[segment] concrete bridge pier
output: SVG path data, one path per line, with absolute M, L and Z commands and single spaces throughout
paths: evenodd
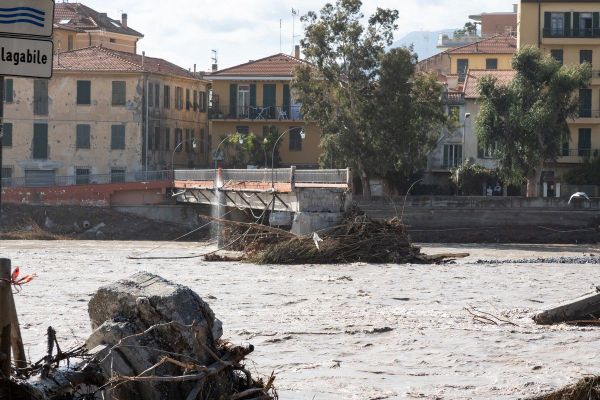
M 352 196 L 351 192 L 333 188 L 300 188 L 296 187 L 298 211 L 294 212 L 291 231 L 296 234 L 301 235 L 308 235 L 320 230 L 337 225 L 342 219 L 345 212 L 350 208 L 352 201 Z

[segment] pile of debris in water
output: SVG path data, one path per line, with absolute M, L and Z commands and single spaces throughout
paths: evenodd
M 222 325 L 209 306 L 197 294 L 187 287 L 175 284 L 148 273 L 138 273 L 129 278 L 99 289 L 88 304 L 89 314 L 94 331 L 83 346 L 63 352 L 57 344 L 55 331 L 48 329 L 48 354 L 39 362 L 13 369 L 10 380 L 0 378 L 0 397 L 16 400 L 133 399 L 147 400 L 176 399 L 197 400 L 220 399 L 243 400 L 269 400 L 278 398 L 273 386 L 274 374 L 264 381 L 254 379 L 241 361 L 254 350 L 252 346 L 237 347 L 221 339 Z
M 239 257 L 224 256 L 217 253 L 208 254 L 204 258 L 208 261 L 247 261 L 260 264 L 339 264 L 360 262 L 381 264 L 392 263 L 398 264 L 409 263 L 437 263 L 467 256 L 466 254 L 444 254 L 433 256 L 422 254 L 420 248 L 412 245 L 405 226 L 398 218 L 378 221 L 356 212 L 349 214 L 336 226 L 316 232 L 311 236 L 300 236 L 287 231 L 259 224 L 222 221 L 222 239 L 227 250 L 242 251 L 243 255 Z

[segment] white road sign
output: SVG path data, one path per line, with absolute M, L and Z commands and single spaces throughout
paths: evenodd
M 54 1 L 50 0 L 0 0 L 0 34 L 28 35 L 50 37 L 52 34 L 54 15 Z
M 48 40 L 36 40 L 20 38 L 14 38 L 0 37 L 0 75 L 43 78 L 49 78 L 52 76 L 53 56 L 53 43 Z

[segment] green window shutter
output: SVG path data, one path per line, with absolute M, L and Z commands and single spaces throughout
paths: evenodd
M 44 123 L 40 124 L 34 124 L 33 141 L 33 159 L 48 159 L 48 125 Z
M 256 96 L 257 98 L 256 91 L 256 84 L 251 84 L 250 87 L 250 106 L 252 107 L 256 107 Z
M 571 13 L 569 12 L 565 12 L 564 15 L 564 22 L 565 32 L 565 36 L 570 36 L 570 34 L 572 31 L 571 17 Z
M 76 127 L 76 149 L 90 149 L 90 125 L 86 124 L 78 124 Z
M 237 84 L 230 84 L 229 108 L 229 112 L 230 116 L 235 117 L 237 114 Z
M 288 117 L 292 114 L 290 114 L 291 100 L 290 85 L 288 84 L 284 84 L 283 89 L 283 108 L 286 113 L 287 113 Z
M 77 105 L 91 105 L 91 81 L 77 81 Z
M 575 36 L 579 36 L 580 28 L 580 13 L 578 12 L 574 12 L 573 15 L 573 33 Z
M 551 29 L 551 13 L 549 12 L 545 12 L 544 15 L 544 29 L 549 30 Z
M 5 79 L 4 82 L 4 101 L 7 103 L 11 103 L 14 101 L 13 96 L 13 79 Z
M 274 107 L 276 104 L 276 85 L 274 84 L 265 84 L 263 87 L 263 106 L 266 107 Z
M 120 150 L 125 149 L 125 125 L 111 125 L 111 149 L 116 150 Z
M 34 80 L 34 115 L 48 115 L 48 80 Z
M 12 123 L 5 123 L 3 124 L 3 128 L 2 135 L 3 133 L 2 142 L 3 146 L 8 147 L 12 147 L 12 137 L 13 127 Z
M 593 15 L 593 36 L 596 37 L 600 37 L 600 12 L 595 12 L 591 15 Z
M 126 104 L 126 81 L 112 81 L 112 106 L 120 106 Z

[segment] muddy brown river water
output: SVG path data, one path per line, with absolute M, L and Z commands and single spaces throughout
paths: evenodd
M 185 256 L 206 252 L 206 245 L 183 243 L 125 242 L 80 242 L 2 241 L 0 245 L 0 256 L 10 258 L 27 273 L 35 272 L 39 275 L 15 297 L 26 346 L 32 358 L 40 358 L 44 351 L 44 335 L 49 324 L 55 328 L 63 345 L 85 339 L 90 333 L 86 303 L 98 287 L 143 270 L 189 286 L 208 302 L 224 326 L 224 337 L 235 343 L 251 343 L 257 346 L 248 363 L 251 370 L 267 375 L 274 371 L 281 399 L 515 399 L 557 388 L 578 379 L 585 374 L 600 374 L 600 329 L 563 326 L 542 327 L 532 324 L 531 316 L 539 310 L 590 291 L 600 283 L 600 265 L 505 264 L 476 265 L 476 259 L 515 259 L 600 253 L 600 246 L 468 246 L 426 245 L 425 252 L 470 252 L 471 256 L 453 265 L 434 266 L 412 265 L 258 266 L 239 263 L 209 263 L 197 258 L 177 260 L 131 260 L 126 256 L 144 253 L 153 256 Z M 474 307 L 516 324 L 491 325 L 476 322 L 466 309 Z

